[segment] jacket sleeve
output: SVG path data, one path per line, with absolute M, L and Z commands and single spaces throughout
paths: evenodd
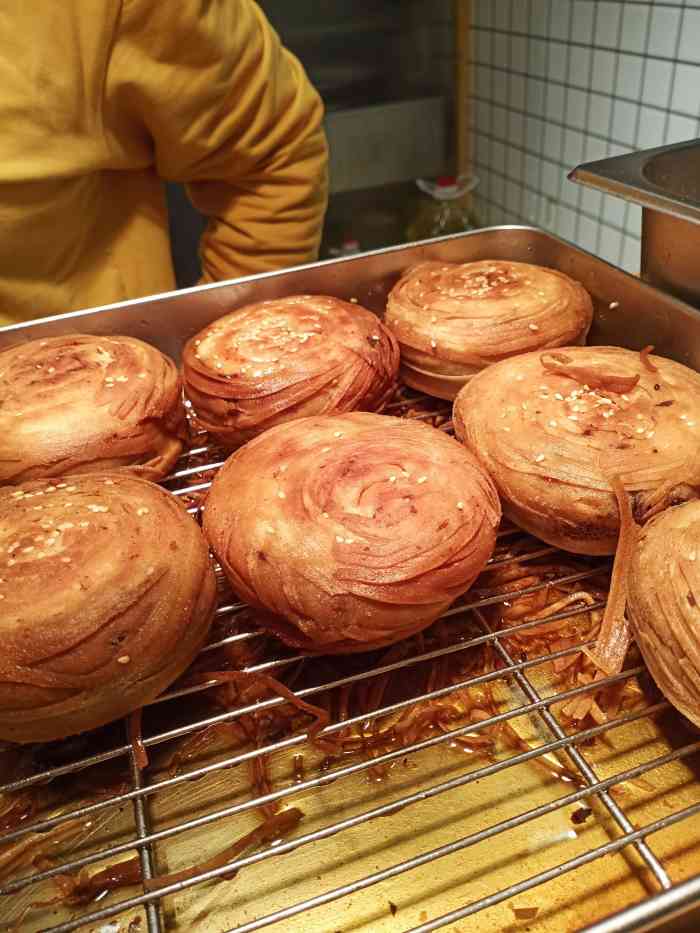
M 150 151 L 156 173 L 165 180 L 184 183 L 195 206 L 210 219 L 200 245 L 204 281 L 215 281 L 310 261 L 317 256 L 327 196 L 327 148 L 322 125 L 323 106 L 298 60 L 283 47 L 256 3 L 247 0 L 125 0 L 106 79 L 106 92 L 117 129 L 133 135 L 133 151 Z

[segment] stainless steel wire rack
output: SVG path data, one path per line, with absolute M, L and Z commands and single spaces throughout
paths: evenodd
M 158 764 L 158 753 L 196 735 L 287 704 L 281 695 L 218 711 L 200 704 L 215 684 L 179 682 L 151 705 L 156 721 L 143 737 L 152 765 L 140 772 L 129 732 L 111 732 L 107 748 L 84 746 L 0 786 L 0 794 L 15 800 L 60 785 L 76 789 L 71 800 L 29 815 L 0 836 L 0 890 L 10 928 L 58 931 L 140 929 L 155 933 L 167 929 L 325 931 L 473 929 L 459 924 L 481 913 L 479 930 L 642 929 L 696 898 L 700 856 L 700 783 L 696 778 L 700 741 L 645 679 L 644 666 L 634 663 L 620 674 L 562 688 L 541 673 L 580 653 L 586 638 L 533 656 L 519 652 L 515 638 L 546 624 L 586 618 L 604 606 L 604 594 L 532 617 L 526 613 L 506 629 L 494 623 L 494 611 L 524 598 L 586 586 L 608 571 L 606 561 L 577 560 L 505 526 L 488 570 L 562 563 L 564 571 L 514 589 L 477 585 L 445 615 L 459 636 L 440 642 L 416 641 L 393 657 L 368 656 L 338 676 L 321 671 L 312 684 L 291 687 L 301 700 L 373 684 L 392 673 L 407 682 L 418 666 L 490 651 L 492 666 L 381 701 L 376 708 L 329 722 L 320 735 L 329 737 L 350 729 L 366 730 L 427 702 L 448 700 L 467 691 L 499 688 L 499 705 L 484 716 L 414 737 L 409 741 L 338 761 L 319 758 L 303 730 L 233 750 L 220 749 L 204 762 L 177 772 Z M 299 802 L 310 819 L 291 833 L 161 886 L 152 886 L 164 865 L 193 863 L 248 827 L 257 809 Z M 105 868 L 137 853 L 140 870 L 139 886 L 103 892 L 87 905 L 28 907 L 55 899 L 56 885 L 69 876 Z M 197 517 L 208 485 L 223 459 L 205 440 L 189 449 L 165 484 Z M 641 684 L 638 703 L 575 730 L 560 715 L 563 702 L 631 681 Z M 198 661 L 228 646 L 245 646 L 267 636 L 232 623 L 246 610 L 222 584 L 216 622 L 232 622 L 230 630 L 219 628 Z M 405 391 L 389 408 L 450 430 L 448 405 Z M 318 662 L 300 654 L 276 650 L 243 668 L 250 673 L 274 674 Z M 481 757 L 477 739 L 518 722 L 522 744 Z M 272 764 L 271 778 L 261 789 L 240 778 L 246 764 L 264 759 Z M 95 795 L 87 791 L 111 765 L 129 767 L 120 784 Z M 55 839 L 50 858 L 26 862 L 31 842 Z M 614 921 L 604 917 L 635 904 Z M 472 744 L 466 755 L 459 743 L 467 737 Z M 19 852 L 18 857 L 3 861 L 2 852 Z M 300 768 L 301 754 L 316 764 Z M 552 763 L 553 772 L 532 765 Z M 385 780 L 371 780 L 383 768 Z

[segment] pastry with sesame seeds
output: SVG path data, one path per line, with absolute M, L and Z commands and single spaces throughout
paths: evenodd
M 635 640 L 656 683 L 669 701 L 696 726 L 700 726 L 700 565 L 700 502 L 696 500 L 668 509 L 650 521 L 640 534 L 631 561 L 628 589 L 627 610 Z
M 204 530 L 232 586 L 241 598 L 260 611 L 257 621 L 290 645 L 318 654 L 359 652 L 391 644 L 430 626 L 472 583 L 493 553 L 501 508 L 493 484 L 478 463 L 458 442 L 436 429 L 413 420 L 367 413 L 353 413 L 340 416 L 312 417 L 275 427 L 233 453 L 215 478 L 204 511 Z
M 399 362 L 399 349 L 394 337 L 373 313 L 359 305 L 328 296 L 300 295 L 268 300 L 237 309 L 212 323 L 188 342 L 183 353 L 184 385 L 199 424 L 229 451 L 277 424 L 306 416 L 354 411 L 378 411 L 395 389 Z
M 40 480 L 0 489 L 0 739 L 20 743 L 52 741 L 106 724 L 152 701 L 188 667 L 206 638 L 215 608 L 216 582 L 207 544 L 198 526 L 174 496 L 148 481 L 124 473 L 72 475 L 56 485 Z
M 464 263 L 424 262 L 407 270 L 389 294 L 384 322 L 395 332 L 401 351 L 401 376 L 408 385 L 441 398 L 452 399 L 471 376 L 495 362 L 528 351 L 584 342 L 592 321 L 593 309 L 590 297 L 582 285 L 559 271 L 525 263 L 497 260 L 484 260 Z
M 75 335 L 38 339 L 0 350 L 0 484 L 18 484 L 27 480 L 102 470 L 125 470 L 155 481 L 166 476 L 182 451 L 186 433 L 186 422 L 179 375 L 175 363 L 154 347 L 134 337 Z
M 634 519 L 640 524 L 668 505 L 697 496 L 700 491 L 700 374 L 667 358 L 616 347 L 573 347 L 553 351 L 528 353 L 496 364 L 473 378 L 454 401 L 454 430 L 490 474 L 501 495 L 505 514 L 523 528 L 548 543 L 576 553 L 602 555 L 615 553 L 620 526 L 619 509 L 612 481 L 617 476 L 630 499 Z

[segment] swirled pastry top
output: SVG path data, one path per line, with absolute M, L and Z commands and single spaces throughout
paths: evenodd
M 651 521 L 641 532 L 631 564 L 628 587 L 628 613 L 639 648 L 656 683 L 670 701 L 696 725 L 700 725 L 700 502 L 692 501 L 666 510 Z
M 31 341 L 0 351 L 0 483 L 19 483 L 25 480 L 100 469 L 128 468 L 152 480 L 165 476 L 182 450 L 185 424 L 180 379 L 174 363 L 155 348 L 135 338 L 73 335 Z
M 136 708 L 155 697 L 188 666 L 206 635 L 214 608 L 215 581 L 206 543 L 198 527 L 173 496 L 148 481 L 121 473 L 68 475 L 59 482 L 40 481 L 0 488 L 0 642 L 0 738 L 21 742 L 51 740 L 101 725 Z
M 497 260 L 486 260 L 459 264 L 428 261 L 409 269 L 389 293 L 385 321 L 398 337 L 403 360 L 427 371 L 450 375 L 469 375 L 499 360 L 534 349 L 583 342 L 591 324 L 593 311 L 590 296 L 580 284 L 559 271 L 530 264 Z
M 500 517 L 499 501 L 491 481 L 473 458 L 451 438 L 418 422 L 373 414 L 355 413 L 334 417 L 314 417 L 274 428 L 234 453 L 216 477 L 205 509 L 205 531 L 235 590 L 248 602 L 280 616 L 275 630 L 286 640 L 324 653 L 362 650 L 394 642 L 428 625 L 471 584 L 491 554 Z
M 400 358 L 395 338 L 372 313 L 360 306 L 327 296 L 301 295 L 260 302 L 231 313 L 214 322 L 187 343 L 183 356 L 186 389 L 202 425 L 224 444 L 234 447 L 273 425 L 306 415 L 339 413 L 354 410 L 377 410 L 394 388 Z
M 455 430 L 492 476 L 503 498 L 505 511 L 520 525 L 552 544 L 583 553 L 614 553 L 619 527 L 617 504 L 609 480 L 618 475 L 632 498 L 635 517 L 642 522 L 661 500 L 687 496 L 687 484 L 700 484 L 700 374 L 670 360 L 615 347 L 570 347 L 548 353 L 531 353 L 501 362 L 477 375 L 459 394 L 454 405 Z

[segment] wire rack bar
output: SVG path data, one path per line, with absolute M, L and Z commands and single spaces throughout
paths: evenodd
M 700 814 L 700 804 L 695 804 L 652 822 L 619 838 L 564 862 L 557 866 L 474 902 L 466 907 L 451 912 L 422 925 L 413 928 L 405 933 L 429 933 L 513 897 L 561 876 L 606 855 L 614 853 L 633 843 L 640 841 L 645 837 L 696 815 Z M 244 933 L 242 926 L 239 933 Z
M 671 887 L 671 879 L 644 839 L 640 839 L 633 845 L 663 890 Z M 606 790 L 597 795 L 607 810 L 624 833 L 632 832 L 634 827 L 622 809 Z M 568 756 L 591 787 L 599 781 L 595 772 L 578 749 L 572 746 L 568 751 Z M 532 703 L 540 699 L 539 693 L 525 673 L 517 670 L 514 674 L 514 680 Z M 565 737 L 565 733 L 549 708 L 544 707 L 539 714 L 551 733 L 558 739 Z M 513 657 L 497 635 L 493 646 L 507 665 Z M 480 612 L 476 614 L 486 631 L 490 631 L 487 621 Z
M 304 744 L 309 737 L 305 732 L 289 738 L 244 752 L 170 778 L 140 786 L 132 790 L 19 828 L 2 836 L 2 842 L 12 842 L 30 833 L 45 832 L 67 821 L 91 816 L 100 810 L 186 783 L 217 771 L 227 769 L 255 758 Z M 548 698 L 544 698 L 476 723 L 468 724 L 460 730 L 447 734 L 447 739 L 464 731 L 478 732 L 498 723 L 546 708 L 549 703 L 560 702 L 621 681 L 641 672 L 644 668 L 638 667 L 596 682 L 594 685 L 581 685 Z M 331 735 L 346 728 L 402 710 L 415 703 L 415 699 L 411 698 L 378 709 L 371 713 L 363 713 L 326 727 L 319 734 L 323 736 Z M 328 782 L 328 776 L 293 785 L 292 789 L 278 792 L 274 799 Z M 331 772 L 333 781 L 344 774 L 373 767 L 382 761 L 378 757 L 368 762 L 362 762 L 343 770 Z M 634 714 L 634 718 L 646 718 L 669 707 L 665 701 Z M 454 685 L 422 695 L 422 699 L 436 699 L 455 689 Z M 424 747 L 415 742 L 395 754 L 405 754 Z M 256 798 L 243 808 L 259 805 L 262 799 Z M 427 741 L 432 745 L 444 740 L 439 736 Z
M 0 793 L 22 790 L 34 785 L 108 761 L 120 756 L 129 754 L 131 746 L 126 744 L 112 750 L 49 769 L 41 773 L 0 786 Z M 144 739 L 144 744 L 149 747 L 184 736 L 214 724 L 228 722 L 244 713 L 264 709 L 268 705 L 280 705 L 287 701 L 275 698 L 259 704 L 230 711 L 193 722 L 183 727 L 159 733 Z M 491 634 L 483 634 L 452 646 L 417 655 L 374 669 L 374 674 L 398 670 L 433 657 L 441 657 L 459 650 L 465 650 L 492 641 L 495 636 Z M 592 605 L 566 609 L 537 619 L 528 620 L 503 630 L 503 634 L 511 635 L 545 623 L 575 616 L 603 606 L 604 601 Z M 394 705 L 363 715 L 362 720 L 400 709 L 404 705 Z M 442 618 L 450 617 L 457 612 L 466 612 L 470 607 L 464 607 L 458 610 L 449 610 Z M 256 754 L 277 750 L 277 746 L 263 746 Z M 338 684 L 334 682 L 318 686 L 318 690 L 331 689 Z M 552 658 L 546 655 L 537 660 L 544 664 Z M 425 698 L 424 694 L 406 702 L 413 703 Z M 366 675 L 357 675 L 357 679 L 366 679 Z M 449 686 L 446 691 L 462 688 Z M 302 740 L 306 738 L 306 734 L 299 734 Z M 300 690 L 294 695 L 303 696 Z M 208 687 L 214 686 L 213 682 L 209 682 Z
M 66 933 L 85 923 L 105 919 L 152 900 L 166 896 L 297 849 L 303 846 L 381 817 L 386 817 L 410 805 L 458 788 L 539 756 L 545 752 L 545 745 L 511 757 L 506 761 L 493 764 L 378 807 L 246 857 L 239 858 L 223 866 L 204 872 L 186 880 L 167 885 L 155 891 L 127 899 L 74 921 L 50 928 L 50 933 Z M 641 764 L 544 806 L 559 809 L 571 802 L 589 797 L 615 784 L 641 776 L 652 770 L 700 751 L 700 741 L 685 746 L 649 762 Z M 622 848 L 642 836 L 700 811 L 700 803 L 677 813 L 649 825 L 602 847 L 601 855 Z M 292 907 L 236 928 L 236 933 L 243 933 L 294 915 L 316 904 L 310 899 Z M 549 744 L 546 750 L 563 748 L 596 735 L 608 728 L 610 724 L 603 724 Z M 512 827 L 509 819 L 467 838 L 470 845 L 482 839 L 484 833 L 496 834 Z M 439 857 L 430 853 L 429 861 L 465 847 L 463 839 L 435 851 L 440 852 Z M 338 889 L 340 897 L 360 889 L 355 884 Z M 149 841 L 169 835 L 179 826 L 151 835 Z M 413 860 L 401 864 L 403 871 L 419 866 Z M 382 872 L 369 876 L 374 884 L 384 879 Z M 207 817 L 192 822 L 201 825 L 210 821 Z M 539 816 L 541 808 L 529 812 Z M 523 820 L 525 814 L 512 819 Z M 122 848 L 133 848 L 133 843 Z
M 587 798 L 624 780 L 633 779 L 669 762 L 660 758 L 657 762 L 645 763 L 600 782 L 596 787 L 584 788 L 495 825 L 382 870 L 318 896 L 228 930 L 226 933 L 248 933 L 357 892 L 444 857 L 450 855 L 555 811 Z M 684 757 L 692 753 L 700 743 L 695 743 L 686 749 L 680 749 L 668 754 L 664 759 L 678 760 L 678 751 Z M 613 851 L 623 848 L 632 841 L 622 837 L 610 844 L 617 847 Z M 506 899 L 516 893 L 514 884 L 500 900 Z M 700 804 L 689 808 L 688 818 L 700 809 Z M 450 913 L 442 926 L 459 918 Z M 638 833 L 651 833 L 653 824 L 645 827 Z M 406 933 L 423 933 L 424 926 Z M 472 913 L 492 904 L 486 902 Z M 436 925 L 428 929 L 438 929 Z
M 197 828 L 283 798 L 336 781 L 340 778 L 365 771 L 382 764 L 386 764 L 405 756 L 450 742 L 456 737 L 468 733 L 477 733 L 489 727 L 539 710 L 550 704 L 581 695 L 606 684 L 600 681 L 593 685 L 582 685 L 564 693 L 509 710 L 483 721 L 468 724 L 360 762 L 327 772 L 317 777 L 268 794 L 248 800 L 143 836 L 137 840 L 121 843 L 52 868 L 11 881 L 0 888 L 0 895 L 5 895 L 68 871 L 72 872 L 104 859 L 113 857 L 141 846 L 164 840 L 185 831 Z M 493 765 L 470 772 L 464 780 L 468 783 L 501 770 L 575 744 L 592 736 L 589 730 L 547 743 Z M 593 728 L 593 736 L 627 722 L 626 717 Z M 608 682 L 613 683 L 626 679 L 642 669 L 638 668 L 613 676 Z M 650 716 L 646 709 L 629 715 L 631 721 Z M 406 806 L 412 801 L 410 795 L 391 805 Z M 187 778 L 192 781 L 194 773 L 188 772 Z M 237 757 L 239 761 L 246 757 L 245 753 Z M 126 793 L 120 800 L 128 798 Z
M 581 933 L 642 933 L 653 929 L 662 930 L 674 920 L 686 914 L 688 909 L 700 903 L 700 875 L 674 885 L 670 890 L 659 893 L 610 917 L 586 927 Z
M 133 807 L 137 838 L 142 841 L 147 838 L 150 830 L 146 802 L 142 796 L 134 796 L 133 801 Z M 153 854 L 151 845 L 146 842 L 138 847 L 142 878 L 146 880 L 153 878 Z M 148 933 L 162 933 L 163 929 L 157 902 L 152 901 L 145 904 Z M 136 753 L 132 745 L 130 756 L 130 764 L 131 780 L 134 791 L 140 791 L 143 787 L 143 778 L 137 763 Z

